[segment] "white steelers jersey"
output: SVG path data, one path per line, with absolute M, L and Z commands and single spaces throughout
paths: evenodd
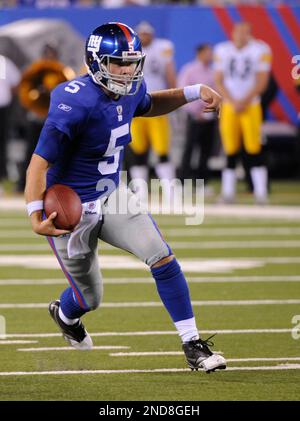
M 147 85 L 147 90 L 150 92 L 158 90 L 166 89 L 168 88 L 166 80 L 166 67 L 169 62 L 173 61 L 174 49 L 173 44 L 170 40 L 155 38 L 149 46 L 143 47 L 143 51 L 146 55 L 146 57 L 143 71 L 145 80 Z
M 256 84 L 256 72 L 270 71 L 272 55 L 270 48 L 267 44 L 260 40 L 255 40 L 253 39 L 244 47 L 240 49 L 236 48 L 232 41 L 228 41 L 217 44 L 214 50 L 214 62 L 215 70 L 223 72 L 224 77 L 223 82 L 225 87 L 233 98 L 237 100 L 242 99 L 249 93 Z M 256 97 L 252 102 L 256 102 L 260 99 Z

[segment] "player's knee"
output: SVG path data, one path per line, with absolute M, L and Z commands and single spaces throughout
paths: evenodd
M 91 297 L 88 302 L 89 311 L 91 311 L 96 310 L 100 305 L 101 301 L 101 297 L 100 295 L 96 295 L 92 297 Z
M 157 242 L 156 240 L 156 247 L 153 247 L 154 243 L 154 240 L 153 242 L 149 242 L 150 247 L 146 247 L 148 248 L 142 251 L 144 256 L 143 260 L 150 268 L 154 267 L 158 267 L 170 261 L 174 258 L 174 256 L 171 249 L 170 248 L 167 243 L 165 243 L 160 236 Z
M 171 261 L 176 257 L 172 254 L 172 255 L 165 257 L 161 259 L 150 267 L 154 268 L 159 267 L 170 262 Z
M 102 298 L 102 289 L 99 287 L 95 288 L 94 286 L 94 288 L 86 290 L 84 293 L 84 295 L 85 301 L 90 311 L 96 310 L 100 305 Z
M 227 158 L 227 163 L 226 167 L 229 169 L 234 169 L 236 168 L 237 160 L 237 154 L 231 154 L 233 155 L 228 155 Z

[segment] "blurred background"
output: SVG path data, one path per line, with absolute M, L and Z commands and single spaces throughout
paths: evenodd
M 199 1 L 103 0 L 0 0 L 0 314 L 0 320 L 6 322 L 7 337 L 0 336 L 0 400 L 84 400 L 101 401 L 152 400 L 156 401 L 247 400 L 299 401 L 300 389 L 299 321 L 300 243 L 300 119 L 300 1 L 209 0 Z M 96 345 L 95 352 L 80 354 L 69 352 L 47 313 L 48 302 L 58 295 L 66 281 L 45 237 L 34 234 L 27 216 L 23 194 L 26 168 L 47 114 L 50 93 L 56 84 L 86 72 L 83 61 L 84 41 L 93 29 L 107 21 L 120 21 L 138 29 L 147 56 L 144 71 L 149 91 L 203 82 L 222 90 L 225 82 L 230 96 L 219 120 L 216 115 L 203 115 L 201 101 L 191 103 L 162 120 L 140 124 L 142 117 L 132 124 L 132 144 L 126 151 L 126 166 L 132 177 L 154 177 L 205 178 L 205 222 L 200 226 L 189 226 L 185 216 L 156 214 L 155 219 L 164 237 L 176 255 L 188 279 L 196 317 L 204 339 L 217 333 L 215 350 L 222 350 L 229 363 L 229 370 L 204 380 L 200 372 L 187 373 L 177 336 L 173 331 L 167 314 L 161 306 L 148 269 L 133 256 L 102 241 L 99 248 L 100 265 L 105 285 L 104 304 L 100 311 L 90 312 L 85 319 Z M 257 89 L 263 89 L 261 97 L 245 105 L 245 89 Z M 239 122 L 245 129 L 242 134 L 235 130 Z M 242 136 L 247 150 L 239 148 Z M 231 197 L 236 179 L 237 195 Z
M 183 86 L 186 69 L 189 63 L 201 62 L 206 69 L 205 79 L 214 87 L 214 62 L 213 53 L 216 45 L 231 39 L 233 26 L 244 20 L 250 24 L 253 38 L 264 41 L 269 47 L 272 57 L 267 86 L 262 96 L 263 120 L 261 134 L 262 154 L 269 176 L 268 188 L 271 203 L 300 204 L 298 185 L 300 174 L 300 131 L 299 127 L 300 97 L 300 1 L 208 0 L 184 1 L 124 0 L 0 0 L 0 194 L 1 200 L 23 193 L 26 169 L 47 113 L 50 92 L 58 83 L 86 72 L 83 60 L 84 41 L 88 34 L 96 27 L 107 21 L 121 21 L 135 28 L 142 22 L 140 31 L 151 36 L 153 53 L 147 43 L 149 68 L 145 68 L 146 81 L 156 74 L 165 79 L 165 87 Z M 168 146 L 161 152 L 154 147 L 142 152 L 143 160 L 134 153 L 139 151 L 128 147 L 126 159 L 126 169 L 146 164 L 149 175 L 159 174 L 158 165 L 166 162 L 173 168 L 169 173 L 180 178 L 205 178 L 207 201 L 217 202 L 221 191 L 221 172 L 227 166 L 217 116 L 211 116 L 211 122 L 194 116 L 193 111 L 185 107 L 169 115 L 169 135 Z M 252 202 L 253 187 L 248 163 L 241 148 L 235 170 L 238 181 L 237 202 Z M 195 68 L 190 75 L 194 83 L 203 81 L 203 74 Z M 198 138 L 191 138 L 191 129 L 195 133 L 193 126 L 200 130 Z M 154 48 L 153 39 L 158 42 Z

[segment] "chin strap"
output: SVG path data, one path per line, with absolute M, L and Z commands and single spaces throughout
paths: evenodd
M 107 89 L 114 93 L 118 95 L 126 95 L 130 92 L 132 87 L 132 83 L 131 83 L 128 85 L 123 85 L 116 82 L 112 80 L 109 80 L 107 85 Z
M 95 83 L 101 86 L 102 86 L 111 92 L 117 95 L 130 95 L 130 92 L 132 88 L 132 83 L 127 84 L 123 85 L 122 83 L 118 83 L 118 82 L 111 79 L 104 78 L 100 71 L 98 71 L 94 74 L 90 69 L 88 69 L 88 73 L 92 78 Z M 107 79 L 107 86 L 104 82 L 103 84 L 103 79 Z

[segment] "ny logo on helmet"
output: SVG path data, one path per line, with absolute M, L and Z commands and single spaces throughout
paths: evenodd
M 88 51 L 97 52 L 99 52 L 101 42 L 102 38 L 102 36 L 95 35 L 91 35 L 89 39 L 88 45 L 87 47 Z

